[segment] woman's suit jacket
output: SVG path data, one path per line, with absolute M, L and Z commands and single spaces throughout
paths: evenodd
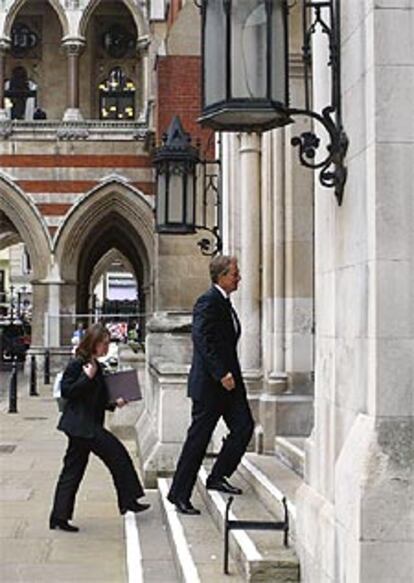
M 63 413 L 59 421 L 58 429 L 64 431 L 67 435 L 75 437 L 94 438 L 97 429 L 103 426 L 105 413 L 105 409 L 113 410 L 115 408 L 110 406 L 108 400 L 108 394 L 100 364 L 94 378 L 90 379 L 83 370 L 85 362 L 80 358 L 75 358 L 69 362 L 62 377 L 61 388 L 62 397 L 67 400 Z
M 193 400 L 214 402 L 222 396 L 228 393 L 219 380 L 229 372 L 233 373 L 236 385 L 236 391 L 245 391 L 237 351 L 237 345 L 241 331 L 240 323 L 235 311 L 231 307 L 230 302 L 226 300 L 217 288 L 213 286 L 199 298 L 194 306 L 192 331 L 193 347 L 193 356 L 188 385 L 188 394 Z

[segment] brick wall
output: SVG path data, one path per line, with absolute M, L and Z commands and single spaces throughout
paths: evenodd
M 193 146 L 199 138 L 201 142 L 201 153 L 211 159 L 214 155 L 214 141 L 211 129 L 202 129 L 196 121 L 201 113 L 201 60 L 200 56 L 184 55 L 170 55 L 172 56 L 159 57 L 157 63 L 157 140 L 159 140 L 168 127 L 174 115 L 179 115 L 185 130 L 191 134 Z M 211 135 L 208 151 L 206 149 Z

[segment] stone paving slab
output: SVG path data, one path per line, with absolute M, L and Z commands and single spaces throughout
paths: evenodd
M 55 402 L 50 397 L 50 388 L 40 387 L 41 396 L 30 398 L 25 390 L 19 390 L 18 414 L 8 414 L 4 401 L 0 405 L 0 445 L 15 445 L 14 451 L 8 452 L 0 447 L 0 581 L 7 583 L 61 583 L 70 582 L 127 583 L 123 518 L 119 516 L 111 476 L 99 460 L 92 456 L 78 496 L 74 523 L 82 529 L 76 534 L 48 530 L 48 520 L 55 484 L 62 465 L 62 459 L 66 446 L 66 437 L 56 430 L 58 415 Z

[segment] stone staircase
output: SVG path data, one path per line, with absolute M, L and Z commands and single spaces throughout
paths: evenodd
M 278 436 L 275 439 L 275 454 L 278 459 L 297 474 L 303 478 L 304 474 L 305 454 L 304 448 L 305 446 L 305 438 L 301 437 L 289 437 L 289 438 Z
M 162 477 L 158 481 L 158 489 L 165 522 L 180 579 L 189 583 L 210 583 L 230 581 L 268 582 L 275 583 L 300 582 L 299 563 L 295 550 L 295 533 L 296 513 L 295 502 L 296 492 L 303 481 L 297 471 L 301 471 L 297 459 L 291 464 L 296 466 L 296 471 L 286 465 L 288 455 L 299 457 L 300 442 L 286 445 L 282 442 L 277 445 L 283 453 L 282 459 L 274 455 L 246 454 L 231 482 L 243 489 L 243 496 L 235 496 L 231 509 L 230 519 L 247 520 L 279 521 L 283 519 L 282 498 L 286 496 L 290 523 L 289 548 L 283 546 L 283 531 L 231 530 L 229 540 L 230 559 L 229 566 L 230 575 L 223 575 L 224 545 L 224 518 L 227 496 L 218 492 L 206 490 L 205 484 L 212 460 L 207 458 L 200 470 L 192 501 L 202 512 L 202 516 L 184 516 L 176 512 L 174 506 L 166 500 L 170 480 Z

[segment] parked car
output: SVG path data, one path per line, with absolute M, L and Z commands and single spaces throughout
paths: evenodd
M 0 321 L 0 358 L 4 361 L 11 360 L 14 354 L 19 361 L 24 361 L 31 342 L 31 328 L 29 324 L 18 320 L 12 323 L 9 321 Z

